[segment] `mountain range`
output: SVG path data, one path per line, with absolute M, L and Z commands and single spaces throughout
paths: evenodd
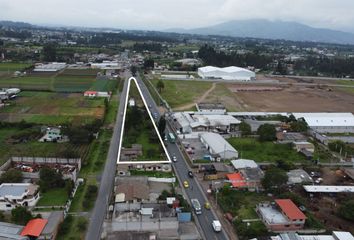
M 322 42 L 340 44 L 354 44 L 354 34 L 346 32 L 322 28 L 316 28 L 295 22 L 281 21 L 273 21 L 261 19 L 253 19 L 251 20 L 238 20 L 230 21 L 207 27 L 191 29 L 169 29 L 165 31 L 171 32 L 195 34 L 208 35 L 218 35 L 236 37 L 263 38 L 261 39 L 281 39 L 294 41 Z

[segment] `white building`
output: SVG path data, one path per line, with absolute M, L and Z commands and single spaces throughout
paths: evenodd
M 0 210 L 3 211 L 11 210 L 17 206 L 34 207 L 37 203 L 39 199 L 39 186 L 29 183 L 4 183 L 0 185 Z
M 207 132 L 208 133 L 204 133 L 200 134 L 200 139 L 201 141 L 205 146 L 208 150 L 212 156 L 215 156 L 221 159 L 233 159 L 238 158 L 238 151 L 220 135 L 219 134 Z
M 210 66 L 208 66 L 204 67 L 198 68 L 198 75 L 203 79 L 208 79 L 212 78 L 227 80 L 248 81 L 253 80 L 255 77 L 255 73 L 247 69 L 242 68 L 233 66 L 222 68 Z
M 351 113 L 293 113 L 296 119 L 303 118 L 311 129 L 317 132 L 322 133 L 354 133 L 354 115 Z
M 244 169 L 249 168 L 258 168 L 258 164 L 253 160 L 245 159 L 240 159 L 236 160 L 232 160 L 231 163 L 236 170 Z
M 56 72 L 61 70 L 65 68 L 66 67 L 66 63 L 58 62 L 54 62 L 52 63 L 46 64 L 42 64 L 35 66 L 35 67 L 33 71 L 36 72 Z
M 277 236 L 271 237 L 271 240 L 288 240 L 292 239 L 297 240 L 354 240 L 354 236 L 349 232 L 339 231 L 333 231 L 332 235 L 300 235 L 294 232 L 283 233 Z

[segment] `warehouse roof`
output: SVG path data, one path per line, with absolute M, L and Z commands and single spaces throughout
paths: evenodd
M 258 167 L 257 163 L 253 160 L 243 159 L 239 159 L 237 160 L 232 160 L 231 162 L 234 168 L 236 169 L 253 168 L 258 168 Z
M 310 127 L 332 126 L 354 126 L 354 115 L 351 113 L 295 113 L 293 114 L 297 119 L 302 118 L 303 118 Z
M 242 122 L 232 116 L 228 115 L 223 115 L 219 114 L 215 115 L 211 115 L 195 114 L 193 117 L 194 120 L 201 123 L 207 124 L 211 126 L 221 126 L 219 125 L 226 126 L 232 124 L 239 124 Z
M 332 193 L 347 192 L 354 193 L 354 186 L 339 186 L 321 185 L 305 185 L 303 186 L 306 192 L 316 193 Z
M 206 66 L 198 69 L 204 72 L 220 71 L 225 72 L 231 73 L 235 72 L 246 71 L 252 73 L 254 73 L 253 72 L 247 69 L 234 66 L 231 66 L 222 68 L 211 66 Z
M 219 154 L 225 151 L 229 151 L 237 153 L 237 150 L 229 143 L 219 134 L 208 132 L 207 133 L 203 133 L 201 134 L 201 138 L 205 141 L 214 152 Z
M 306 219 L 306 217 L 302 211 L 291 201 L 293 200 L 287 199 L 276 199 L 275 201 L 285 215 L 291 220 Z

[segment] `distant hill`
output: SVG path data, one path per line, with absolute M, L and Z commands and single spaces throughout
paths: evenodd
M 207 35 L 217 35 L 237 37 L 264 38 L 262 39 L 281 39 L 295 41 L 326 42 L 328 43 L 347 44 L 354 44 L 354 34 L 345 32 L 321 28 L 316 28 L 295 22 L 277 21 L 272 21 L 260 19 L 255 19 L 253 20 L 238 20 L 226 22 L 208 27 L 192 29 L 170 29 L 166 31 L 173 32 Z
M 34 27 L 34 26 L 28 23 L 22 22 L 6 21 L 0 21 L 0 26 L 15 28 L 30 28 Z

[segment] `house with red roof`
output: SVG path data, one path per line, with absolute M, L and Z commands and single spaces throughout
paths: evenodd
M 268 229 L 274 232 L 293 231 L 303 229 L 305 222 L 307 218 L 303 212 L 289 199 L 276 199 L 274 203 L 264 202 L 257 205 L 256 211 Z
M 45 227 L 48 221 L 47 219 L 36 218 L 29 221 L 23 229 L 21 233 L 21 236 L 26 236 L 32 238 L 38 238 L 41 234 Z

